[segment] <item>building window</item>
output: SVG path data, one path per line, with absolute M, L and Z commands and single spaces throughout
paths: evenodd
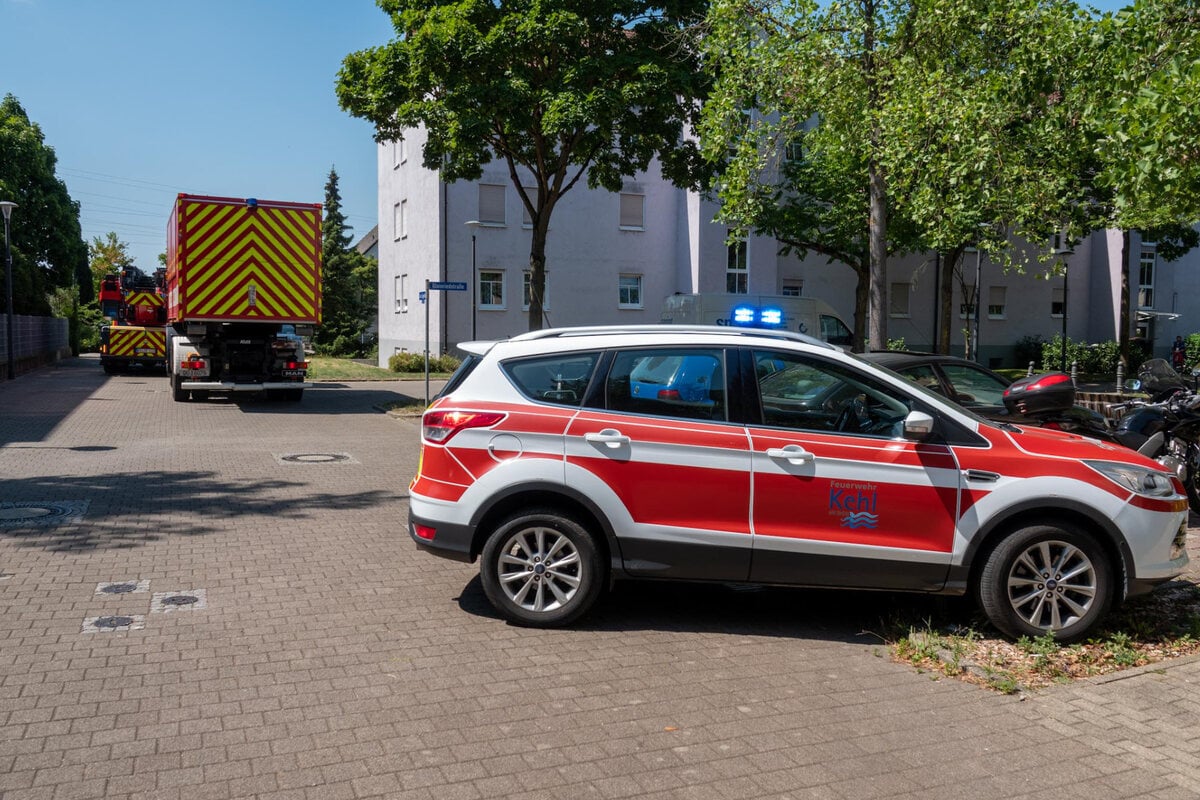
M 747 241 L 739 240 L 729 244 L 727 250 L 727 272 L 726 293 L 735 294 L 748 294 L 748 274 Z
M 1154 279 L 1156 256 L 1156 250 L 1142 250 L 1140 254 L 1139 267 L 1138 308 L 1150 309 L 1154 307 Z
M 407 161 L 407 149 L 406 140 L 402 137 L 392 140 L 392 150 L 394 167 L 398 167 Z
M 406 201 L 402 200 L 401 202 L 394 204 L 393 213 L 394 240 L 399 242 L 406 234 L 406 224 L 404 218 L 405 207 Z
M 523 290 L 522 309 L 527 311 L 530 308 L 532 295 L 532 282 L 530 269 L 523 272 Z M 542 307 L 544 311 L 549 308 L 549 283 L 548 274 L 544 274 L 544 278 L 542 302 Z
M 1052 289 L 1051 310 L 1051 317 L 1061 318 L 1064 314 L 1065 305 L 1064 300 L 1064 289 L 1061 287 L 1056 287 Z
M 478 287 L 479 297 L 478 307 L 482 309 L 501 310 L 505 308 L 504 301 L 504 272 L 500 270 L 480 270 L 479 275 L 479 283 Z
M 987 309 L 988 319 L 1002 319 L 1006 318 L 1006 287 L 1000 286 L 989 287 L 989 295 Z
M 889 296 L 889 316 L 899 318 L 906 318 L 910 317 L 911 284 L 906 282 L 891 284 Z
M 407 288 L 408 274 L 403 274 L 395 277 L 394 282 L 394 291 L 395 313 L 408 313 L 408 303 Z
M 963 300 L 960 304 L 960 308 L 959 315 L 960 319 L 973 319 L 975 315 L 976 287 L 973 285 L 963 285 Z
M 785 161 L 796 163 L 802 162 L 804 158 L 803 151 L 803 147 L 801 142 L 798 138 L 794 138 L 787 141 L 785 145 Z
M 618 307 L 624 309 L 637 309 L 642 308 L 642 275 L 621 274 L 619 278 L 619 290 Z
M 480 184 L 478 188 L 478 219 L 483 225 L 502 226 L 506 224 L 505 209 L 505 185 Z
M 784 284 L 781 288 L 781 296 L 798 297 L 802 295 L 802 283 L 794 283 L 790 284 Z
M 619 230 L 644 230 L 644 195 L 620 193 Z
M 532 218 L 528 209 L 523 201 L 521 202 L 522 220 L 522 227 L 530 230 L 533 226 Z M 537 189 L 532 187 L 523 187 L 525 193 L 531 200 L 531 202 L 536 202 L 537 193 Z

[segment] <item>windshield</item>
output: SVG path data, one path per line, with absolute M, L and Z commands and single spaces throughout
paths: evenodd
M 1009 423 L 999 423 L 980 416 L 971 410 L 949 400 L 942 394 L 917 383 L 889 368 L 877 363 L 862 358 L 857 354 L 849 353 L 851 357 L 856 359 L 860 364 L 865 365 L 874 370 L 888 374 L 902 381 L 911 390 L 929 400 L 936 406 L 952 405 L 960 412 L 979 424 L 998 429 L 1006 428 L 1011 430 L 1013 426 Z

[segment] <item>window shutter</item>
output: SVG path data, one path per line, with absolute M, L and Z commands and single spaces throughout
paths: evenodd
M 480 223 L 505 224 L 505 187 L 500 185 L 479 184 L 479 219 Z

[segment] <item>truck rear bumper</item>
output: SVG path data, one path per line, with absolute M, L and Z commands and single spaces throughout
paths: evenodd
M 181 389 L 191 391 L 240 392 L 254 392 L 268 390 L 308 389 L 315 388 L 315 384 L 304 382 L 286 382 L 242 383 L 215 381 L 195 381 L 183 380 L 180 385 Z

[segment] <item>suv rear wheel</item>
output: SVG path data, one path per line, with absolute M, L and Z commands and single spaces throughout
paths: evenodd
M 518 624 L 539 627 L 550 627 L 569 624 L 590 609 L 602 592 L 604 567 L 593 538 L 579 522 L 549 507 L 518 512 L 504 520 L 489 537 L 483 549 L 481 567 L 482 584 L 489 601 L 507 619 Z
M 979 598 L 984 611 L 993 625 L 1013 638 L 1042 636 L 1051 632 L 1059 642 L 1077 641 L 1087 635 L 1112 604 L 1113 582 L 1110 561 L 1102 547 L 1091 537 L 1071 527 L 1054 525 L 1033 525 L 1017 530 L 999 543 L 988 556 L 979 578 Z

